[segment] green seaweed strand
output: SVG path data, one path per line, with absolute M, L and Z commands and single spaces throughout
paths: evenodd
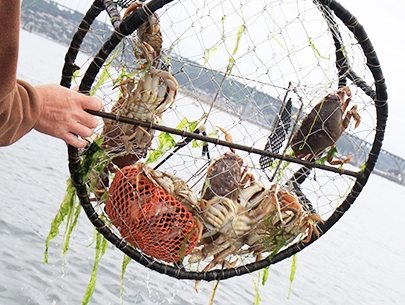
M 262 285 L 263 287 L 266 283 L 268 279 L 269 271 L 269 266 L 268 266 L 264 268 L 263 271 L 262 281 Z
M 297 254 L 294 254 L 292 257 L 291 270 L 289 280 L 289 287 L 288 294 L 287 298 L 289 298 L 292 290 L 292 284 L 295 277 L 295 275 L 297 267 Z
M 76 200 L 76 191 L 72 183 L 70 177 L 67 181 L 67 189 L 66 194 L 55 217 L 54 218 L 51 223 L 51 228 L 45 242 L 44 263 L 47 264 L 48 262 L 48 252 L 50 241 L 54 238 L 59 234 L 59 227 L 67 216 L 67 224 L 64 236 L 69 236 L 72 231 L 67 228 L 69 228 L 68 224 L 72 222 L 76 223 L 78 215 L 78 211 L 74 212 L 74 208 Z M 63 250 L 64 248 L 64 254 L 68 248 L 69 242 L 65 240 Z M 68 233 L 68 235 L 65 234 Z
M 151 153 L 150 153 L 148 158 L 145 163 L 148 164 L 155 162 L 161 157 L 169 150 L 175 146 L 176 142 L 173 136 L 169 133 L 165 132 L 161 132 L 158 136 L 158 140 L 159 146 Z M 198 124 L 204 119 L 205 115 L 204 113 L 202 117 L 195 121 L 189 121 L 185 116 L 181 121 L 176 127 L 176 129 L 192 132 L 196 129 Z M 199 146 L 191 146 L 194 148 Z
M 122 262 L 122 266 L 120 278 L 120 298 L 121 304 L 123 301 L 123 285 L 124 277 L 126 270 L 127 267 L 129 263 L 132 259 L 128 256 L 124 254 L 123 260 Z
M 62 256 L 66 253 L 69 247 L 70 238 L 74 228 L 77 224 L 81 210 L 81 206 L 76 199 L 76 190 L 72 183 L 70 177 L 67 181 L 67 188 L 65 196 L 57 213 L 51 223 L 51 228 L 45 241 L 44 262 L 47 265 L 49 257 L 48 253 L 50 242 L 53 239 L 59 234 L 59 228 L 66 218 L 66 225 L 63 236 L 62 247 Z M 97 160 L 103 157 L 100 146 L 103 140 L 101 137 L 91 144 L 83 158 L 82 162 L 83 174 L 83 178 L 86 182 L 89 173 L 95 166 Z M 98 170 L 102 171 L 103 167 Z
M 252 280 L 254 287 L 255 293 L 255 297 L 253 303 L 253 305 L 260 305 L 261 301 L 259 290 L 259 286 L 253 278 L 252 276 Z M 258 276 L 259 277 L 258 282 L 260 279 L 260 273 L 259 271 Z
M 106 250 L 108 246 L 108 242 L 104 237 L 102 234 L 97 231 L 96 232 L 96 250 L 94 262 L 92 271 L 89 283 L 86 289 L 86 290 L 82 303 L 82 305 L 84 305 L 88 304 L 91 299 L 95 289 L 96 283 L 97 270 L 98 270 L 99 263 Z
M 314 43 L 311 38 L 310 36 L 309 38 L 309 44 L 311 47 L 319 57 L 326 60 L 330 60 L 330 58 L 328 57 L 322 56 L 320 52 L 316 47 Z

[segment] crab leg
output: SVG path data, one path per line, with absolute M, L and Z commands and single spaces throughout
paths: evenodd
M 138 1 L 137 1 L 133 3 L 126 9 L 126 10 L 123 16 L 123 18 L 124 18 L 130 14 L 132 12 L 136 10 L 142 6 L 143 5 L 142 2 Z
M 210 235 L 219 231 L 223 229 L 224 225 L 230 222 L 231 218 L 236 212 L 236 208 L 234 204 L 231 199 L 225 198 L 220 198 L 216 196 L 212 199 L 208 201 L 203 199 L 201 200 L 200 204 L 202 211 L 203 218 L 206 222 L 213 230 L 210 230 Z
M 159 92 L 159 96 L 165 96 L 164 102 L 157 106 L 156 110 L 158 114 L 159 113 L 172 106 L 175 100 L 177 92 L 179 85 L 177 81 L 169 72 L 160 70 L 154 71 L 156 70 L 152 70 L 152 72 L 164 81 L 165 86 L 161 86 L 159 90 L 164 90 L 164 92 Z
M 220 131 L 224 133 L 225 137 L 225 140 L 228 142 L 232 142 L 233 144 L 233 139 L 231 134 L 224 129 L 224 128 L 220 126 L 216 126 Z M 230 150 L 234 153 L 235 153 L 235 149 L 231 147 L 230 146 Z
M 336 93 L 341 101 L 344 101 L 345 95 L 347 95 L 347 98 L 343 105 L 342 110 L 344 112 L 345 112 L 351 100 L 351 91 L 349 87 L 347 86 L 345 86 L 337 91 Z
M 342 123 L 343 129 L 346 129 L 348 126 L 352 117 L 355 121 L 355 125 L 353 129 L 356 129 L 359 125 L 361 121 L 361 118 L 357 111 L 357 105 L 354 105 L 346 114 L 345 118 L 344 118 Z

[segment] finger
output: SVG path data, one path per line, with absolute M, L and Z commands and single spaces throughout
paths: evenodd
M 81 115 L 77 117 L 77 121 L 81 124 L 89 128 L 91 128 L 93 129 L 97 127 L 99 123 L 98 119 L 94 116 L 86 112 L 83 111 L 79 114 Z
M 80 122 L 78 122 L 72 126 L 69 131 L 72 133 L 77 135 L 81 137 L 82 138 L 86 138 L 92 136 L 94 133 L 94 129 L 92 128 L 90 128 L 84 125 Z
M 81 105 L 83 109 L 89 110 L 98 111 L 102 110 L 103 106 L 102 102 L 98 99 L 99 98 L 89 96 L 85 96 L 81 101 Z
M 86 147 L 87 143 L 88 142 L 84 140 L 79 138 L 73 134 L 72 133 L 68 133 L 61 139 L 63 140 L 68 144 L 77 148 L 82 148 Z

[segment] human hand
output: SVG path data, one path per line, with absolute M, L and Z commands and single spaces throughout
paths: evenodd
M 86 141 L 77 137 L 85 138 L 91 136 L 94 132 L 94 128 L 98 127 L 98 119 L 84 110 L 100 111 L 102 108 L 102 104 L 100 100 L 94 97 L 87 96 L 76 91 L 54 84 L 49 85 L 41 85 L 35 87 L 37 93 L 42 104 L 42 110 L 40 118 L 34 129 L 42 133 L 56 137 L 77 148 L 82 148 L 86 146 Z

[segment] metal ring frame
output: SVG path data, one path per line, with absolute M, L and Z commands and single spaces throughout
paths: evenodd
M 352 189 L 342 203 L 324 223 L 318 225 L 322 237 L 344 214 L 352 205 L 364 187 L 375 165 L 382 146 L 388 113 L 387 96 L 387 89 L 379 61 L 371 42 L 362 26 L 354 16 L 335 0 L 314 0 L 327 22 L 335 44 L 336 66 L 339 76 L 339 87 L 344 86 L 348 78 L 374 100 L 376 111 L 376 131 L 373 144 L 364 168 L 358 172 L 354 172 L 306 161 L 216 139 L 194 133 L 190 133 L 141 121 L 113 115 L 109 113 L 88 111 L 94 115 L 167 132 L 220 145 L 231 147 L 304 165 L 291 179 L 300 184 L 305 180 L 311 169 L 315 167 L 355 177 L 355 183 Z M 124 253 L 142 265 L 160 273 L 180 279 L 204 280 L 206 281 L 221 280 L 253 272 L 279 262 L 306 248 L 318 238 L 313 234 L 310 241 L 306 243 L 298 242 L 292 245 L 275 255 L 256 262 L 230 269 L 217 269 L 206 272 L 189 271 L 162 263 L 141 253 L 130 246 L 121 238 L 111 231 L 106 224 L 99 216 L 91 204 L 86 185 L 82 177 L 81 158 L 77 149 L 68 145 L 69 167 L 72 181 L 76 189 L 79 200 L 90 221 L 102 235 Z M 105 9 L 109 15 L 113 26 L 115 30 L 95 56 L 84 76 L 79 88 L 80 92 L 88 94 L 97 74 L 107 58 L 123 38 L 136 30 L 150 14 L 161 8 L 173 0 L 153 0 L 148 3 L 146 10 L 139 10 L 128 16 L 125 20 L 121 21 L 117 8 L 117 2 L 109 0 L 95 0 L 80 24 L 66 55 L 62 75 L 61 86 L 70 87 L 73 74 L 76 69 L 75 60 L 83 40 L 95 18 Z M 335 20 L 334 16 L 340 19 L 353 34 L 361 47 L 367 60 L 367 65 L 375 81 L 375 91 L 353 71 L 342 53 L 341 36 Z

